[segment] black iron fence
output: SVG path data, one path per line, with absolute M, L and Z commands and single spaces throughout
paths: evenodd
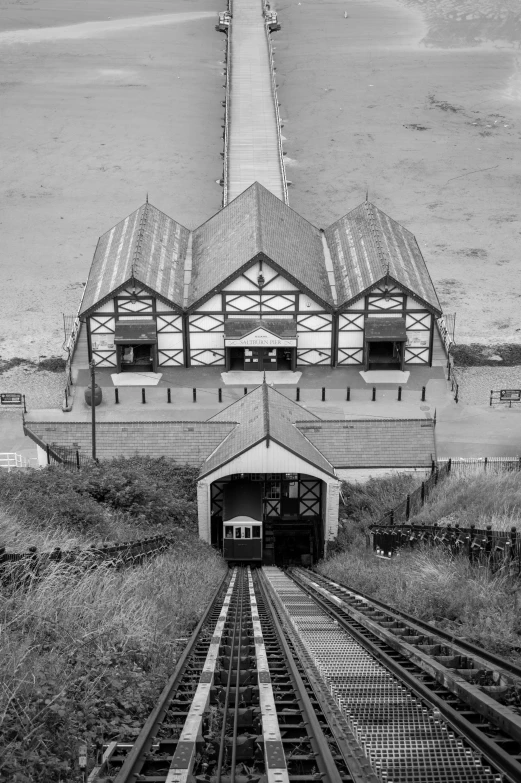
M 92 457 L 85 454 L 76 449 L 59 447 L 55 445 L 46 444 L 45 448 L 47 461 L 47 465 L 62 465 L 67 468 L 75 470 L 80 470 L 82 466 L 88 465 L 93 463 Z
M 521 535 L 514 526 L 508 531 L 492 530 L 490 525 L 484 529 L 476 529 L 475 524 L 467 528 L 460 528 L 458 524 L 454 525 L 440 526 L 436 523 L 432 525 L 420 524 L 385 526 L 372 526 L 371 536 L 373 549 L 378 556 L 390 558 L 400 550 L 417 548 L 423 546 L 441 546 L 454 555 L 464 555 L 473 563 L 485 565 L 496 571 L 504 567 L 521 572 Z
M 18 586 L 28 586 L 36 579 L 40 578 L 56 563 L 68 564 L 72 567 L 85 570 L 95 568 L 103 564 L 116 568 L 120 568 L 137 565 L 150 558 L 155 557 L 169 549 L 173 543 L 173 538 L 163 535 L 126 542 L 66 550 L 56 548 L 49 552 L 38 552 L 36 547 L 30 547 L 26 552 L 7 552 L 5 548 L 0 546 L 0 583 Z
M 404 500 L 388 512 L 375 524 L 370 526 L 370 539 L 373 550 L 380 556 L 390 557 L 404 547 L 412 547 L 424 544 L 444 546 L 454 553 L 462 553 L 467 555 L 471 561 L 485 562 L 495 569 L 511 562 L 521 569 L 521 537 L 514 526 L 508 531 L 493 530 L 489 525 L 485 530 L 477 529 L 472 525 L 468 528 L 460 528 L 459 524 L 442 526 L 437 523 L 430 525 L 423 523 L 409 524 L 409 520 L 417 514 L 425 504 L 438 483 L 452 473 L 460 475 L 470 475 L 479 472 L 505 472 L 521 471 L 521 458 L 495 458 L 476 458 L 439 460 L 437 464 L 433 463 L 431 474 L 415 491 L 407 495 Z
M 432 463 L 431 474 L 421 485 L 396 506 L 384 514 L 372 528 L 406 523 L 420 511 L 439 482 L 452 473 L 460 475 L 470 475 L 479 471 L 490 472 L 521 471 L 521 457 L 504 458 L 500 457 L 486 458 L 441 459 Z

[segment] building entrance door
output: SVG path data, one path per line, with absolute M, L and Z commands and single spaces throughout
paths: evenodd
M 244 370 L 264 371 L 277 370 L 277 348 L 261 347 L 244 348 Z

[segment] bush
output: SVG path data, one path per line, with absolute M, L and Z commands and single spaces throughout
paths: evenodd
M 450 351 L 457 366 L 513 366 L 521 364 L 521 344 L 500 344 L 486 345 L 475 343 L 465 345 L 453 345 Z
M 66 365 L 66 361 L 61 357 L 55 357 L 53 356 L 39 361 L 38 366 L 38 371 L 47 371 L 56 373 L 65 371 Z
M 38 530 L 52 529 L 58 526 L 68 530 L 72 535 L 81 534 L 104 539 L 121 539 L 167 532 L 179 527 L 195 529 L 197 516 L 196 492 L 198 469 L 187 465 L 183 466 L 164 458 L 135 457 L 130 459 L 120 458 L 98 464 L 85 465 L 80 471 L 72 471 L 59 466 L 52 466 L 43 470 L 27 472 L 12 472 L 4 476 L 0 488 L 0 503 L 9 508 L 11 515 L 20 515 Z
M 365 536 L 370 524 L 378 522 L 385 512 L 403 500 L 406 495 L 419 485 L 420 479 L 415 474 L 405 473 L 400 473 L 380 478 L 372 478 L 365 484 L 342 482 L 342 496 L 339 513 L 339 532 L 338 537 L 334 545 L 328 548 L 329 554 L 345 550 L 356 544 L 365 544 Z

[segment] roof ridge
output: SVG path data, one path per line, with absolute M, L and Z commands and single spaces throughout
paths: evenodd
M 140 222 L 137 235 L 135 248 L 131 264 L 131 277 L 134 281 L 135 271 L 135 265 L 140 259 L 139 257 L 141 253 L 142 243 L 144 237 L 145 225 L 148 218 L 148 212 L 149 206 L 148 199 L 142 207 L 142 213 L 140 218 Z
M 268 387 L 266 381 L 266 375 L 264 371 L 264 378 L 262 386 L 263 394 L 263 398 L 262 402 L 263 406 L 263 414 L 265 435 L 267 440 L 267 446 L 269 446 L 270 434 L 270 413 L 269 408 Z
M 384 267 L 385 272 L 389 274 L 389 259 L 386 259 L 384 253 L 377 231 L 375 217 L 373 212 L 374 206 L 371 202 L 365 200 L 364 205 L 368 217 L 370 230 L 375 243 L 378 255 Z
M 257 213 L 256 227 L 257 235 L 256 239 L 257 241 L 257 245 L 261 250 L 261 252 L 264 252 L 263 241 L 263 236 L 261 220 L 262 220 L 260 201 L 259 183 L 256 180 L 254 184 L 255 188 L 256 211 Z

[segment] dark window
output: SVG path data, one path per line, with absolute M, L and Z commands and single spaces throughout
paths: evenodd
M 252 537 L 255 538 L 260 538 L 261 536 L 261 530 L 260 526 L 253 526 L 252 529 Z
M 227 539 L 232 538 L 233 538 L 233 528 L 230 526 L 226 526 L 225 529 L 225 536 Z
M 241 528 L 239 527 L 238 526 L 235 530 L 235 537 L 236 539 L 240 539 L 241 537 Z
M 248 539 L 251 538 L 251 530 L 249 527 L 245 527 L 244 532 L 244 537 Z

